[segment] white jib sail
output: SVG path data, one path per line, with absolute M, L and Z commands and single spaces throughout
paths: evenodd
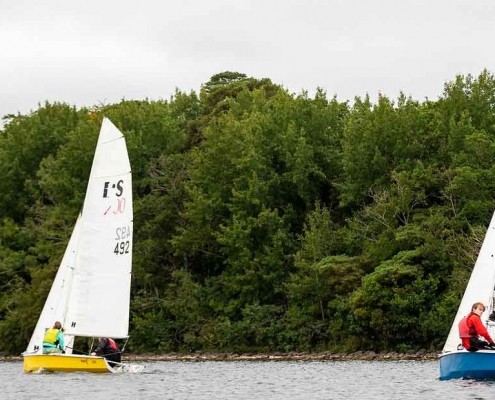
M 44 337 L 46 330 L 52 327 L 56 321 L 62 322 L 65 317 L 75 263 L 75 255 L 81 224 L 81 217 L 78 218 L 60 265 L 40 316 L 26 351 L 26 353 L 42 353 L 42 346 Z M 74 337 L 65 336 L 65 344 L 70 347 Z M 73 350 L 69 348 L 65 351 L 70 354 Z
M 487 308 L 492 302 L 492 298 L 494 293 L 495 279 L 495 213 L 493 215 L 480 251 L 469 281 L 446 342 L 442 352 L 448 352 L 455 351 L 461 342 L 459 335 L 458 325 L 461 319 L 469 313 L 473 304 L 477 302 L 482 302 Z M 484 323 L 487 318 L 488 307 L 481 319 Z
M 96 149 L 82 213 L 82 224 L 76 256 L 76 262 L 67 315 L 64 322 L 67 334 L 77 336 L 107 337 L 122 338 L 128 335 L 131 272 L 132 264 L 132 238 L 133 226 L 131 170 L 124 136 L 108 119 L 104 118 Z

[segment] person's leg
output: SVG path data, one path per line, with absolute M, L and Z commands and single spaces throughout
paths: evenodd
M 121 359 L 120 353 L 112 353 L 104 356 L 112 367 L 115 366 L 114 362 L 119 363 L 120 363 Z
M 484 340 L 477 338 L 470 338 L 470 347 L 469 351 L 476 351 L 484 349 L 491 349 L 491 348 L 488 342 Z
M 43 353 L 46 354 L 62 353 L 61 352 L 61 350 L 59 348 L 55 347 L 53 348 L 49 348 L 43 349 Z

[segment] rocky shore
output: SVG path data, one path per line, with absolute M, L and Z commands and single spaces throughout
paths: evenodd
M 127 355 L 123 358 L 131 361 L 325 361 L 373 360 L 432 360 L 438 357 L 438 353 L 430 353 L 423 351 L 412 353 L 399 353 L 391 352 L 389 353 L 361 352 L 351 353 L 334 353 L 330 352 L 316 353 L 300 353 L 296 352 L 284 353 L 244 353 L 240 354 L 234 353 L 217 353 L 163 354 L 157 355 L 151 354 Z
M 200 352 L 184 354 L 179 353 L 159 354 L 127 354 L 123 357 L 123 361 L 190 361 L 194 362 L 207 361 L 349 361 L 353 360 L 374 361 L 425 360 L 436 360 L 439 354 L 423 351 L 403 353 L 377 353 L 370 351 L 359 351 L 352 353 L 334 353 L 330 352 L 314 353 L 301 353 L 297 352 L 281 353 L 204 353 Z M 23 357 L 15 356 L 0 355 L 0 362 L 11 361 L 21 361 Z

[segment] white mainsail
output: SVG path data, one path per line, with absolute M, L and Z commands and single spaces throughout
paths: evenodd
M 79 336 L 123 338 L 128 336 L 131 271 L 132 265 L 132 239 L 133 225 L 131 169 L 124 136 L 108 119 L 104 118 L 96 149 L 82 213 L 82 224 L 79 236 L 75 267 L 69 300 L 68 309 L 64 324 L 68 335 Z
M 81 224 L 80 215 L 78 218 L 60 265 L 40 316 L 26 351 L 26 353 L 41 353 L 43 341 L 46 330 L 52 327 L 56 321 L 63 321 L 66 313 L 75 262 L 75 255 Z M 71 346 L 73 338 L 69 336 L 65 336 L 65 344 L 69 346 L 66 352 L 71 353 Z
M 487 308 L 482 319 L 483 323 L 485 321 L 488 313 L 493 310 L 493 300 L 495 281 L 495 214 L 494 212 L 483 243 L 463 297 L 443 350 L 444 353 L 456 350 L 461 341 L 459 337 L 458 325 L 462 318 L 468 314 L 471 310 L 472 305 L 477 302 L 482 302 Z

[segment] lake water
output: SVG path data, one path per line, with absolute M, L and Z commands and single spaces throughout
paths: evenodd
M 100 374 L 78 373 L 24 374 L 21 362 L 0 362 L 0 400 L 41 399 L 82 399 L 86 400 L 129 399 L 171 399 L 175 400 L 192 399 L 244 399 L 248 400 L 281 399 L 288 400 L 367 399 L 436 399 L 495 399 L 495 382 L 481 382 L 466 380 L 438 381 L 438 365 L 436 361 L 357 361 L 287 362 L 277 361 L 273 362 L 154 362 L 146 363 L 146 371 L 138 374 Z

